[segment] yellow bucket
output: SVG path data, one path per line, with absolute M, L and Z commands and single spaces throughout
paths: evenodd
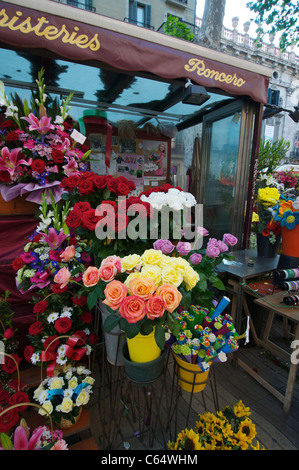
M 143 335 L 139 333 L 133 338 L 127 338 L 127 342 L 130 359 L 133 362 L 143 363 L 152 361 L 158 358 L 161 354 L 161 350 L 158 346 L 155 340 L 154 334 L 154 330 L 148 335 Z
M 178 378 L 178 382 L 181 388 L 186 391 L 196 393 L 200 392 L 205 389 L 206 384 L 209 374 L 209 370 L 202 372 L 197 364 L 190 363 L 183 360 L 174 353 L 175 360 L 177 364 Z

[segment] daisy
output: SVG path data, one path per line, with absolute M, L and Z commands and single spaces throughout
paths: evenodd
M 48 323 L 53 323 L 59 318 L 59 314 L 57 312 L 53 312 L 49 315 L 48 315 L 47 319 Z

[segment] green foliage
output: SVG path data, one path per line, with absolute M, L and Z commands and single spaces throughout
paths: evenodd
M 286 141 L 282 138 L 283 139 L 278 139 L 274 141 L 269 141 L 261 140 L 260 144 L 258 162 L 258 171 L 262 171 L 266 174 L 269 175 L 273 173 L 275 169 L 280 163 L 285 156 L 290 146 L 290 142 Z
M 262 44 L 262 36 L 267 33 L 270 34 L 278 33 L 282 32 L 280 39 L 279 46 L 282 51 L 285 51 L 288 46 L 299 43 L 299 24 L 298 20 L 299 16 L 299 3 L 288 0 L 283 1 L 281 0 L 266 0 L 264 1 L 249 2 L 245 5 L 253 12 L 256 13 L 255 22 L 258 26 L 257 31 L 258 35 L 257 44 L 260 48 Z
M 164 33 L 168 35 L 172 36 L 189 41 L 192 41 L 194 38 L 194 34 L 191 32 L 189 27 L 183 22 L 179 21 L 179 19 L 178 18 L 171 15 L 169 15 L 165 23 L 164 28 Z

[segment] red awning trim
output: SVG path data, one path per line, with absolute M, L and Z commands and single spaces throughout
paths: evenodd
M 31 9 L 10 4 L 0 1 L 0 42 L 15 47 L 45 49 L 54 53 L 63 58 L 79 61 L 99 61 L 121 71 L 150 73 L 167 80 L 188 78 L 197 83 L 208 88 L 219 88 L 235 96 L 246 95 L 258 102 L 266 103 L 269 78 L 256 73 L 207 58 L 195 56 L 183 51 L 99 27 Z

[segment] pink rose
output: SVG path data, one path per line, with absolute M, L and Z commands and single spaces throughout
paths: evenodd
M 105 300 L 103 302 L 104 304 L 109 306 L 112 310 L 117 310 L 119 307 L 121 303 L 127 295 L 127 287 L 121 282 L 117 280 L 114 280 L 107 284 L 107 285 L 104 291 L 105 296 Z
M 211 258 L 217 258 L 219 256 L 220 252 L 219 248 L 216 245 L 212 244 L 208 244 L 206 250 L 206 255 Z
M 233 246 L 237 244 L 238 240 L 236 237 L 231 234 L 228 233 L 223 235 L 223 242 L 227 244 L 229 246 Z
M 68 268 L 64 267 L 59 270 L 54 277 L 54 282 L 60 284 L 60 287 L 61 289 L 65 287 L 68 283 L 71 276 L 71 274 Z
M 179 242 L 176 247 L 177 252 L 182 256 L 186 256 L 190 252 L 192 248 L 191 243 L 187 242 Z
M 130 323 L 135 323 L 143 319 L 146 313 L 146 306 L 145 301 L 141 298 L 137 296 L 131 295 L 124 299 L 119 307 L 119 311 L 120 315 L 124 318 Z
M 227 251 L 228 251 L 229 248 L 228 248 L 227 244 L 222 241 L 218 241 L 217 245 L 221 253 L 223 253 Z
M 121 272 L 121 259 L 120 257 L 115 255 L 110 255 L 112 256 L 109 256 L 103 260 L 102 259 L 101 266 L 102 266 L 106 264 L 111 262 L 116 266 L 118 274 L 119 273 Z
M 146 314 L 148 319 L 154 320 L 155 318 L 159 318 L 163 316 L 164 313 L 166 308 L 166 304 L 162 297 L 158 295 L 155 295 L 149 299 L 146 304 Z
M 87 287 L 91 287 L 97 285 L 101 277 L 100 274 L 99 269 L 93 266 L 91 266 L 87 268 L 83 275 L 83 278 L 82 278 L 84 286 Z
M 197 234 L 203 236 L 208 236 L 209 234 L 208 230 L 203 227 L 199 226 L 198 226 L 196 230 Z
M 189 260 L 191 264 L 196 265 L 200 263 L 202 259 L 202 255 L 198 253 L 194 253 L 190 256 Z
M 101 279 L 105 282 L 109 282 L 113 280 L 117 274 L 117 269 L 116 265 L 112 262 L 111 261 L 103 264 L 99 269 L 99 274 Z
M 70 261 L 75 255 L 75 248 L 72 244 L 71 246 L 68 246 L 60 255 L 61 261 L 66 262 Z
M 157 250 L 161 250 L 163 254 L 169 254 L 173 251 L 175 247 L 171 242 L 170 240 L 164 239 L 160 239 L 156 241 L 155 241 L 153 245 L 154 249 Z

